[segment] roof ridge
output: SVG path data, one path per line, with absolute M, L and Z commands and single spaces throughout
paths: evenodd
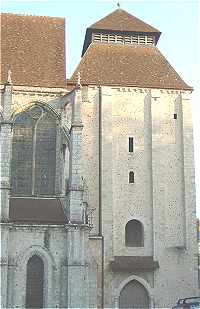
M 52 16 L 42 15 L 37 15 L 30 13 L 21 13 L 5 12 L 1 12 L 0 15 L 9 15 L 13 16 L 26 17 L 36 17 L 40 18 L 42 17 L 46 18 L 59 19 L 65 19 L 65 17 Z
M 147 32 L 151 30 L 153 30 L 150 32 L 159 32 L 160 34 L 160 31 L 154 27 L 135 16 L 123 9 L 119 8 L 110 13 L 104 17 L 100 19 L 88 27 L 87 29 L 95 29 L 95 24 L 96 26 L 97 24 L 96 29 L 98 29 L 98 25 L 99 23 L 108 22 L 109 18 L 110 20 L 110 22 L 114 23 L 111 20 L 116 13 L 121 13 L 125 15 L 131 19 L 133 19 L 129 22 L 136 22 L 141 23 L 140 27 L 143 24 L 144 27 L 151 28 L 145 31 Z M 106 27 L 99 26 L 103 28 L 99 28 L 100 29 L 105 29 Z M 114 29 L 109 29 L 109 28 L 106 30 L 114 30 Z M 117 23 L 121 21 L 116 21 Z M 125 31 L 127 30 L 122 30 Z
M 145 22 L 141 19 L 133 15 L 125 10 L 121 9 L 118 9 L 122 11 L 123 11 L 130 16 L 145 24 L 154 29 L 158 31 L 159 33 L 160 31 L 159 30 L 149 24 L 150 23 Z

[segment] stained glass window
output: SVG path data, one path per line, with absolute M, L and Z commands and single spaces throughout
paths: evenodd
M 18 115 L 14 123 L 13 132 L 12 157 L 11 172 L 11 191 L 12 195 L 26 196 L 35 195 L 53 195 L 55 192 L 56 157 L 56 143 L 57 129 L 55 117 L 48 111 L 39 106 L 35 106 L 24 112 Z

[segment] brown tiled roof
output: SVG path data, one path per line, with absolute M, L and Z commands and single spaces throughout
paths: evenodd
M 158 261 L 154 261 L 152 256 L 115 256 L 113 261 L 110 262 L 110 266 L 113 271 L 152 271 L 158 268 L 160 266 L 159 265 Z
M 40 16 L 30 16 L 18 15 L 7 13 L 3 13 L 1 16 L 1 84 L 6 82 L 8 69 L 12 70 L 12 80 L 14 85 L 53 87 L 65 87 L 65 81 L 65 22 L 63 18 L 56 18 Z
M 49 199 L 41 198 L 43 199 L 36 198 L 38 199 L 30 198 L 10 198 L 9 209 L 9 220 L 13 222 L 39 223 L 47 223 L 60 224 L 65 223 L 65 217 L 64 212 L 62 208 L 61 201 L 58 199 Z
M 118 9 L 113 12 L 95 23 L 88 28 L 94 29 L 118 31 L 127 32 L 143 32 L 160 33 L 160 31 L 146 23 L 137 18 L 136 17 L 121 9 Z
M 187 85 L 176 72 L 166 59 L 155 46 L 145 45 L 127 45 L 100 43 L 92 43 L 82 58 L 77 68 L 73 74 L 69 82 L 77 82 L 77 73 L 80 72 L 82 85 L 92 85 L 125 86 L 167 89 L 193 89 Z
M 121 9 L 118 9 L 113 12 L 95 23 L 89 27 L 87 28 L 84 43 L 82 53 L 82 57 L 90 44 L 92 40 L 92 32 L 110 33 L 131 34 L 129 33 L 146 34 L 154 35 L 156 44 L 161 34 L 161 32 L 155 28 L 146 23 L 125 11 Z

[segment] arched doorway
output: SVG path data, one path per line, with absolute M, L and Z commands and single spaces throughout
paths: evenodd
M 33 255 L 29 260 L 27 264 L 27 269 L 26 290 L 26 308 L 43 308 L 43 302 L 44 294 L 43 296 L 44 284 L 44 264 L 42 260 L 39 256 L 35 255 Z
M 119 308 L 145 308 L 150 308 L 150 301 L 148 293 L 144 286 L 136 280 L 132 280 L 125 285 L 120 294 L 119 303 Z

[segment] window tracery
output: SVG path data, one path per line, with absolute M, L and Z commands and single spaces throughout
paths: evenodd
M 17 115 L 15 120 L 13 130 L 12 156 L 11 173 L 11 193 L 14 195 L 21 195 L 25 196 L 36 195 L 51 195 L 55 194 L 56 157 L 56 149 L 57 129 L 55 117 L 47 110 L 39 106 L 35 106 Z

